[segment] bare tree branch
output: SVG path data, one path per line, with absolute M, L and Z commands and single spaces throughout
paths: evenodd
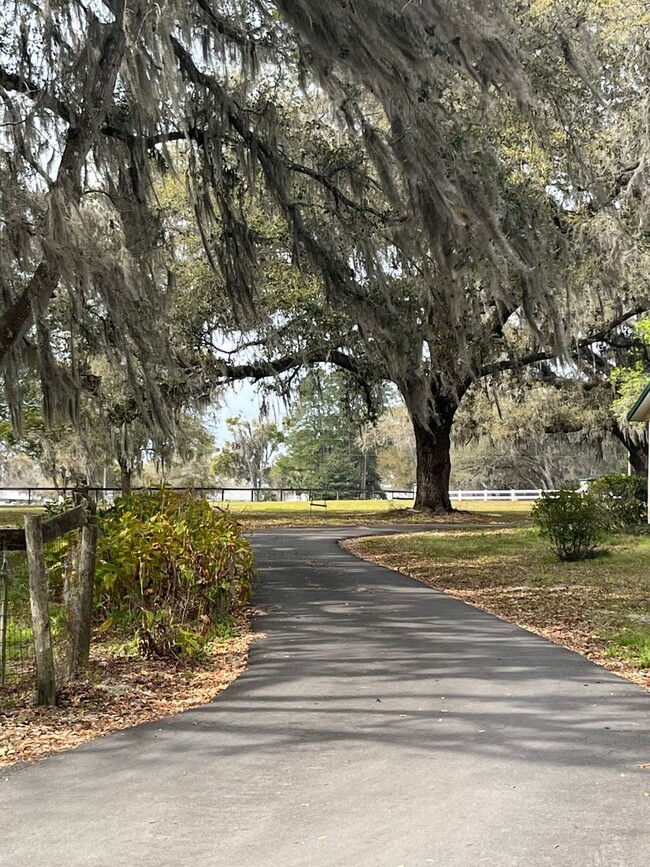
M 75 120 L 75 116 L 67 104 L 35 83 L 17 74 L 8 71 L 0 65 L 0 86 L 9 92 L 17 92 L 22 94 L 30 100 L 51 111 L 71 125 Z

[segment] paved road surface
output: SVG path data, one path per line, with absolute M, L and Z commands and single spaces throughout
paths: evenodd
M 100 739 L 80 749 L 3 776 L 0 782 L 0 864 L 4 867 L 219 865 L 223 867 L 405 867 L 486 865 L 635 867 L 650 864 L 650 773 L 634 766 L 650 760 L 648 695 L 636 687 L 543 640 L 387 570 L 357 561 L 339 550 L 335 537 L 360 531 L 325 529 L 259 532 L 254 539 L 262 578 L 256 601 L 269 612 L 257 622 L 268 638 L 254 645 L 249 671 L 213 704 L 164 721 Z

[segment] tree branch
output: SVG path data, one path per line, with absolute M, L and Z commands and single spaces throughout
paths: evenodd
M 361 205 L 353 200 L 346 194 L 324 174 L 301 164 L 291 161 L 286 161 L 286 168 L 292 172 L 302 174 L 315 180 L 330 192 L 336 203 L 343 203 L 347 208 L 363 213 L 370 214 L 385 223 L 390 217 L 389 213 L 382 212 L 370 206 Z M 401 222 L 403 218 L 397 218 L 396 221 Z
M 327 287 L 335 287 L 345 296 L 356 301 L 367 299 L 357 288 L 352 270 L 347 263 L 333 257 L 331 253 L 305 224 L 296 202 L 291 200 L 281 179 L 289 168 L 283 155 L 275 149 L 252 128 L 244 110 L 228 95 L 218 81 L 198 68 L 191 55 L 173 35 L 170 40 L 181 70 L 190 81 L 205 89 L 217 99 L 224 114 L 233 129 L 250 150 L 256 155 L 269 188 L 292 229 L 297 245 L 302 245 L 313 266 L 319 270 Z
M 232 19 L 226 19 L 216 13 L 212 7 L 208 0 L 196 0 L 197 4 L 205 15 L 208 21 L 216 31 L 218 33 L 241 48 L 246 50 L 249 54 L 253 55 L 258 48 L 262 47 L 271 48 L 273 43 L 270 39 L 261 43 L 252 38 L 246 31 L 234 25 Z
M 612 331 L 635 317 L 650 310 L 650 299 L 646 299 L 624 313 L 616 317 L 597 331 L 575 341 L 570 350 L 570 354 L 578 353 L 582 349 L 591 346 L 596 343 L 606 342 Z M 516 358 L 505 359 L 498 362 L 485 365 L 480 369 L 478 376 L 480 377 L 526 366 L 543 361 L 548 361 L 560 357 L 560 353 L 549 351 L 539 351 Z
M 28 79 L 15 73 L 8 72 L 4 67 L 0 65 L 0 86 L 9 92 L 16 92 L 25 96 L 33 102 L 37 103 L 46 108 L 71 125 L 75 120 L 74 114 L 62 100 Z
M 241 364 L 232 364 L 220 359 L 214 360 L 213 365 L 214 372 L 225 382 L 246 379 L 250 379 L 256 382 L 262 379 L 277 376 L 288 371 L 321 363 L 330 363 L 358 376 L 363 374 L 362 369 L 354 357 L 338 349 L 320 348 L 303 354 L 297 353 L 283 356 L 274 360 L 253 362 Z

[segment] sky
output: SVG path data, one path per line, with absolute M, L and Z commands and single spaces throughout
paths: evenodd
M 215 446 L 220 449 L 228 438 L 228 430 L 226 424 L 226 419 L 236 416 L 249 420 L 258 419 L 260 412 L 260 399 L 254 387 L 245 380 L 227 388 L 224 392 L 221 403 L 214 411 L 212 418 L 206 419 L 206 426 L 215 439 Z M 268 420 L 275 421 L 279 423 L 286 413 L 280 403 L 276 401 L 271 404 L 271 412 Z

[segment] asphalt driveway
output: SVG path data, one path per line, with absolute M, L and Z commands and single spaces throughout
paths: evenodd
M 213 703 L 167 720 L 104 737 L 76 750 L 0 777 L 0 866 L 7 867 L 222 865 L 226 867 L 357 867 L 512 865 L 644 866 L 650 862 L 650 772 L 636 766 L 650 760 L 650 696 L 641 689 L 544 640 L 388 570 L 356 560 L 337 547 L 337 538 L 362 534 L 359 528 L 262 531 L 253 538 L 261 576 L 255 602 L 267 613 L 256 620 L 265 637 L 254 644 L 248 671 Z

